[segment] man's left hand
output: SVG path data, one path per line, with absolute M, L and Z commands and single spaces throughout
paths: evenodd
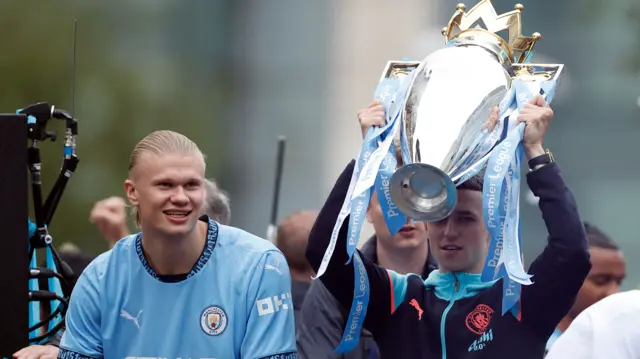
M 53 345 L 33 345 L 24 348 L 13 354 L 14 359 L 57 359 L 59 352 L 59 348 Z
M 538 94 L 521 109 L 518 118 L 518 123 L 523 122 L 526 124 L 522 143 L 529 159 L 533 158 L 545 153 L 542 145 L 543 139 L 548 129 L 550 121 L 553 117 L 553 112 L 542 96 Z

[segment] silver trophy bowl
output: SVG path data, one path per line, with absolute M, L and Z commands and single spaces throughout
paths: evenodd
M 405 105 L 405 129 L 410 153 L 411 163 L 399 168 L 392 177 L 390 185 L 392 198 L 398 208 L 408 216 L 420 221 L 433 222 L 447 217 L 453 210 L 457 201 L 456 185 L 451 178 L 476 163 L 465 163 L 466 168 L 459 167 L 473 154 L 477 157 L 478 145 L 484 142 L 490 133 L 485 126 L 493 108 L 499 105 L 507 94 L 511 83 L 510 64 L 501 54 L 499 44 L 492 45 L 492 41 L 478 42 L 477 35 L 486 35 L 477 33 L 461 37 L 425 58 L 417 68 Z
M 404 130 L 408 144 L 408 160 L 393 175 L 390 181 L 391 196 L 397 207 L 409 217 L 420 221 L 433 222 L 446 218 L 454 209 L 457 202 L 456 185 L 470 174 L 499 141 L 501 126 L 493 131 L 495 123 L 488 123 L 492 109 L 500 104 L 510 93 L 512 79 L 540 84 L 550 81 L 557 81 L 564 66 L 560 64 L 529 64 L 528 60 L 536 43 L 542 36 L 537 32 L 528 37 L 521 34 L 521 14 L 524 9 L 523 5 L 517 3 L 512 11 L 498 15 L 489 0 L 479 0 L 471 10 L 467 11 L 464 4 L 458 4 L 447 26 L 441 30 L 446 44 L 444 48 L 434 52 L 418 63 L 413 64 L 411 83 L 404 105 Z M 387 64 L 387 68 L 407 66 L 399 62 Z M 498 33 L 507 30 L 507 37 L 500 37 Z

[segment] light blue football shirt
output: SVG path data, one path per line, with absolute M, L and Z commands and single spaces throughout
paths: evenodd
M 66 318 L 66 330 L 61 341 L 59 358 L 66 359 L 102 358 L 109 359 L 177 359 L 224 359 L 231 358 L 254 359 L 264 358 L 283 359 L 297 359 L 294 326 L 294 314 L 291 298 L 291 278 L 285 258 L 271 243 L 239 229 L 219 224 L 203 216 L 209 223 L 206 245 L 200 258 L 190 273 L 180 281 L 168 282 L 166 278 L 157 275 L 145 259 L 139 234 L 126 237 L 111 250 L 101 255 L 85 269 L 74 288 Z

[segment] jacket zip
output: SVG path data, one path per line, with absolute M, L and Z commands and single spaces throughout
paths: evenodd
M 445 332 L 445 326 L 446 318 L 455 301 L 454 296 L 458 292 L 460 284 L 458 278 L 455 274 L 451 274 L 454 276 L 455 281 L 452 295 L 452 299 L 447 306 L 442 314 L 440 330 L 441 342 L 442 359 L 446 359 L 447 355 L 446 347 Z

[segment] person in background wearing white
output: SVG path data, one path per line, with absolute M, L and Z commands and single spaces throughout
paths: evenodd
M 612 295 L 598 302 L 585 310 L 577 316 L 566 331 L 556 341 L 544 359 L 640 359 L 640 331 L 637 326 L 640 321 L 640 290 L 633 290 Z

